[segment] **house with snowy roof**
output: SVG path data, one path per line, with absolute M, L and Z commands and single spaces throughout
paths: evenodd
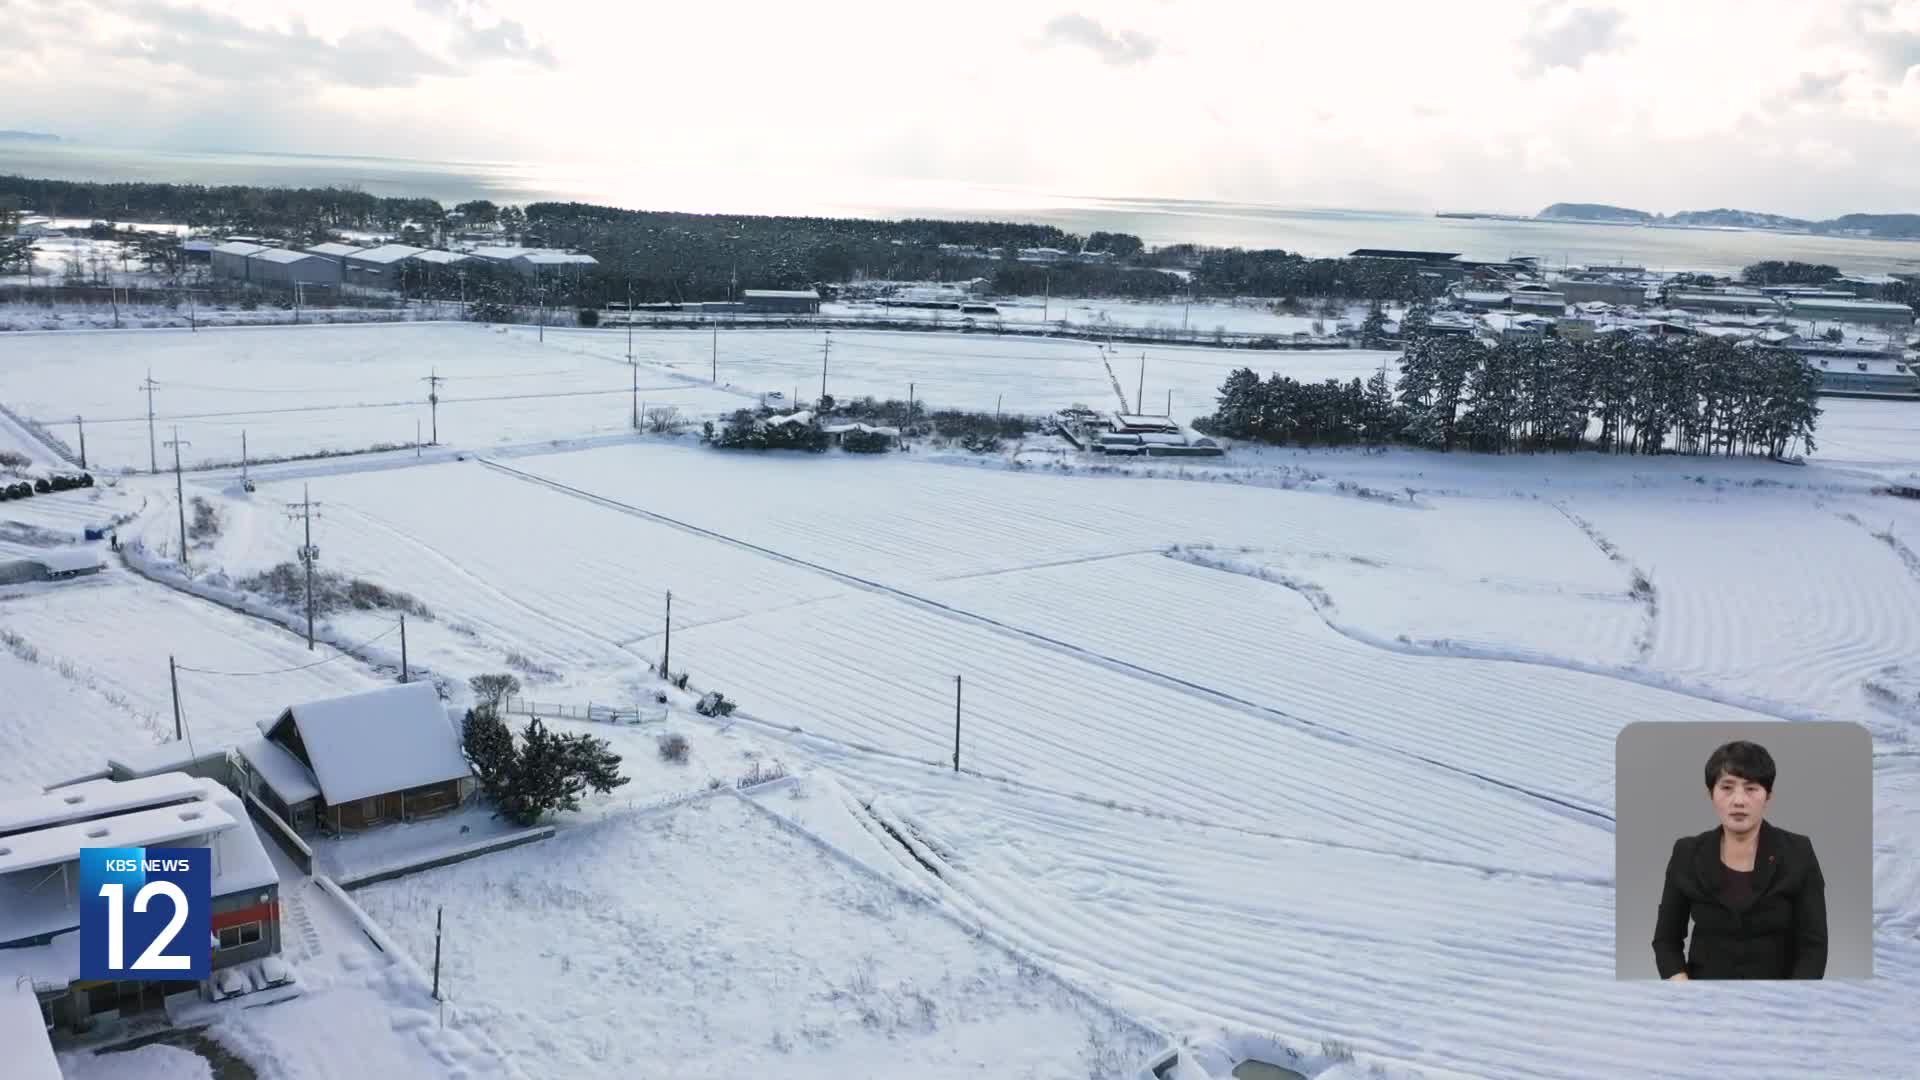
M 452 810 L 470 796 L 474 783 L 455 728 L 432 683 L 410 683 L 294 705 L 258 725 L 262 735 L 236 745 L 240 784 L 298 832 L 355 830 L 386 822 L 407 821 Z
M 122 782 L 101 778 L 53 788 L 41 794 L 0 801 L 0 984 L 33 989 L 44 1026 L 81 1032 L 105 1021 L 163 1008 L 168 997 L 190 993 L 218 998 L 242 971 L 248 982 L 284 983 L 287 973 L 276 957 L 280 947 L 279 876 L 239 797 L 214 781 L 173 772 Z M 80 852 L 91 847 L 205 847 L 211 851 L 211 979 L 204 981 L 96 981 L 80 979 Z

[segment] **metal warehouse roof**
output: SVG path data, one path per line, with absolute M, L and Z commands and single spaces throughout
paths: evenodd
M 284 249 L 269 249 L 250 256 L 250 258 L 263 262 L 278 264 L 291 264 L 300 262 L 310 259 L 319 259 L 324 257 L 307 252 Z
M 740 294 L 747 299 L 797 299 L 820 300 L 819 291 L 810 289 L 800 290 L 754 289 L 746 289 Z
M 420 254 L 425 249 L 399 244 L 391 244 L 374 248 L 357 251 L 349 258 L 359 262 L 382 264 L 393 264 Z
M 363 248 L 348 244 L 335 242 L 330 242 L 316 245 L 308 249 L 310 253 L 327 257 L 340 258 L 356 255 L 369 249 Z
M 242 256 L 250 256 L 268 250 L 265 246 L 249 242 L 229 241 L 211 248 L 211 252 Z
M 413 257 L 418 261 L 432 264 L 447 265 L 467 260 L 469 256 L 459 253 L 429 249 L 421 252 Z

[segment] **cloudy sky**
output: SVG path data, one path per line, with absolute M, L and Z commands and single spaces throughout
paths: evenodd
M 603 3 L 578 0 L 245 0 L 0 0 L 0 125 L 116 145 L 520 162 L 591 188 L 616 178 L 628 204 L 672 202 L 692 191 L 757 191 L 765 209 L 782 209 L 777 192 L 845 183 L 847 191 L 894 184 L 923 194 L 965 184 L 970 198 L 1022 203 L 1028 192 L 1245 201 L 1298 205 L 1531 212 L 1553 200 L 1607 201 L 1661 211 L 1730 206 L 1803 215 L 1920 210 L 1920 0 L 1686 0 L 1271 3 L 1260 0 L 971 0 L 967 3 Z

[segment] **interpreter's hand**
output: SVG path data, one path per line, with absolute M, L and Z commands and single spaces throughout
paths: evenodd
M 1689 977 L 1685 972 L 1681 972 L 1667 978 L 1667 981 L 1690 981 Z

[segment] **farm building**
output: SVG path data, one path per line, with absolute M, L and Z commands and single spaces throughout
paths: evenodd
M 1909 306 L 1900 303 L 1825 296 L 1821 297 L 1793 297 L 1786 301 L 1790 317 L 1886 327 L 1903 328 L 1911 326 L 1914 321 L 1914 312 Z
M 400 286 L 401 265 L 405 261 L 421 253 L 423 249 L 401 244 L 389 244 L 374 248 L 359 250 L 343 259 L 344 275 L 343 284 L 352 287 L 397 290 Z
M 809 314 L 818 313 L 821 301 L 818 291 L 813 289 L 791 290 L 747 289 L 741 293 L 744 309 L 749 312 Z
M 216 783 L 176 772 L 123 782 L 95 779 L 0 803 L 0 980 L 34 989 L 44 1025 L 82 1032 L 101 1022 L 161 1008 L 168 997 L 186 992 L 213 995 L 226 969 L 258 962 L 266 968 L 280 948 L 278 876 L 238 796 Z M 79 979 L 80 852 L 89 847 L 203 846 L 211 850 L 213 978 L 207 981 L 83 981 Z
M 96 550 L 84 548 L 67 548 L 42 551 L 29 556 L 0 560 L 0 585 L 60 580 L 93 574 L 104 569 L 104 562 Z
M 434 687 L 428 683 L 411 683 L 291 706 L 272 720 L 259 723 L 262 736 L 237 745 L 242 785 L 298 831 L 342 831 L 436 814 L 457 807 L 471 791 L 471 775 L 454 728 Z
M 354 245 L 337 242 L 327 242 L 304 249 L 311 254 L 333 259 L 344 259 L 367 249 Z
M 413 257 L 414 261 L 436 267 L 451 266 L 468 260 L 470 256 L 461 253 L 432 249 L 421 252 Z
M 1527 288 L 1515 289 L 1511 296 L 1511 305 L 1514 310 L 1556 316 L 1564 315 L 1567 304 L 1567 297 L 1562 292 Z
M 251 256 L 270 250 L 265 246 L 245 241 L 230 240 L 212 247 L 208 253 L 213 276 L 243 281 L 249 280 Z
M 1780 310 L 1778 302 L 1772 297 L 1756 292 L 1669 291 L 1664 302 L 1670 307 L 1684 311 L 1718 313 L 1761 314 L 1774 314 Z
M 1566 278 L 1555 282 L 1554 286 L 1564 295 L 1567 301 L 1576 304 L 1594 302 L 1600 302 L 1625 307 L 1640 306 L 1646 304 L 1646 287 L 1640 283 L 1603 278 Z
M 295 284 L 329 286 L 337 286 L 341 279 L 341 261 L 308 252 L 281 249 L 269 249 L 248 257 L 248 280 L 255 284 L 271 286 L 291 286 Z

